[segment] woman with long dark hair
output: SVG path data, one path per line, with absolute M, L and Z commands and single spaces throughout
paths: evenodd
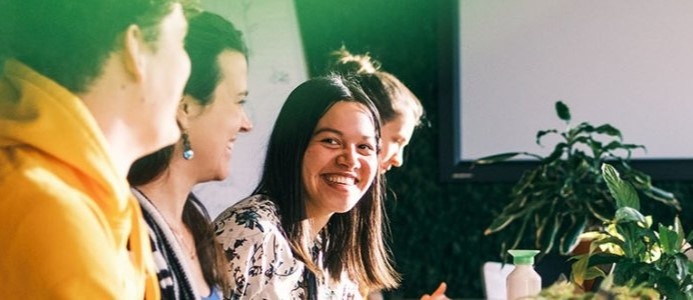
M 227 286 L 221 250 L 215 242 L 209 218 L 203 206 L 192 192 L 192 187 L 198 183 L 226 179 L 234 142 L 238 134 L 249 131 L 252 126 L 243 108 L 247 91 L 247 51 L 240 32 L 229 22 L 217 15 L 204 12 L 190 18 L 185 47 L 191 59 L 191 73 L 178 109 L 177 120 L 183 134 L 178 142 L 136 161 L 130 170 L 128 178 L 138 199 L 149 227 L 162 295 L 162 299 L 218 299 L 222 293 L 218 290 Z
M 376 289 L 393 288 L 398 285 L 399 276 L 394 272 L 383 236 L 384 215 L 378 156 L 380 140 L 380 125 L 378 111 L 358 85 L 340 76 L 329 76 L 310 80 L 300 85 L 291 93 L 281 109 L 270 138 L 262 178 L 253 196 L 241 201 L 220 214 L 215 221 L 217 239 L 224 249 L 228 260 L 227 270 L 230 275 L 230 299 L 361 299 L 360 288 Z

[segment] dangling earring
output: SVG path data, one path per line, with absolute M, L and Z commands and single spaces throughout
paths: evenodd
M 191 147 L 188 137 L 187 131 L 182 132 L 183 150 L 183 158 L 186 160 L 190 160 L 194 158 L 194 152 Z

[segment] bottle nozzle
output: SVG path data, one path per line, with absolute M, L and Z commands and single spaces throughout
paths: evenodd
M 508 253 L 512 255 L 513 257 L 513 263 L 516 265 L 533 265 L 534 263 L 534 259 L 535 255 L 539 253 L 541 251 L 535 250 L 508 250 Z

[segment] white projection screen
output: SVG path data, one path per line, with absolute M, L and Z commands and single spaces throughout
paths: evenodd
M 693 1 L 676 0 L 663 2 L 640 0 L 459 0 L 449 21 L 450 27 L 441 31 L 443 66 L 441 91 L 441 177 L 445 180 L 513 180 L 531 163 L 520 160 L 497 166 L 470 169 L 470 162 L 477 158 L 501 152 L 522 151 L 547 154 L 554 144 L 548 139 L 545 149 L 533 143 L 537 130 L 553 128 L 562 129 L 567 125 L 555 115 L 554 103 L 560 99 L 570 107 L 573 126 L 585 120 L 595 125 L 608 123 L 621 130 L 625 143 L 643 144 L 648 151 L 634 151 L 634 166 L 652 175 L 654 180 L 684 180 L 693 179 L 693 61 Z

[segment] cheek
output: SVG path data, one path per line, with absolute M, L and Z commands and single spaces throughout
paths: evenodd
M 386 161 L 390 160 L 396 153 L 396 146 L 391 143 L 384 143 L 381 151 L 380 158 L 381 160 Z
M 375 174 L 375 170 L 379 169 L 378 168 L 379 163 L 380 159 L 376 156 L 375 155 L 371 157 L 367 157 L 362 160 L 362 165 L 361 170 L 366 173 L 368 173 L 368 176 L 371 177 Z

